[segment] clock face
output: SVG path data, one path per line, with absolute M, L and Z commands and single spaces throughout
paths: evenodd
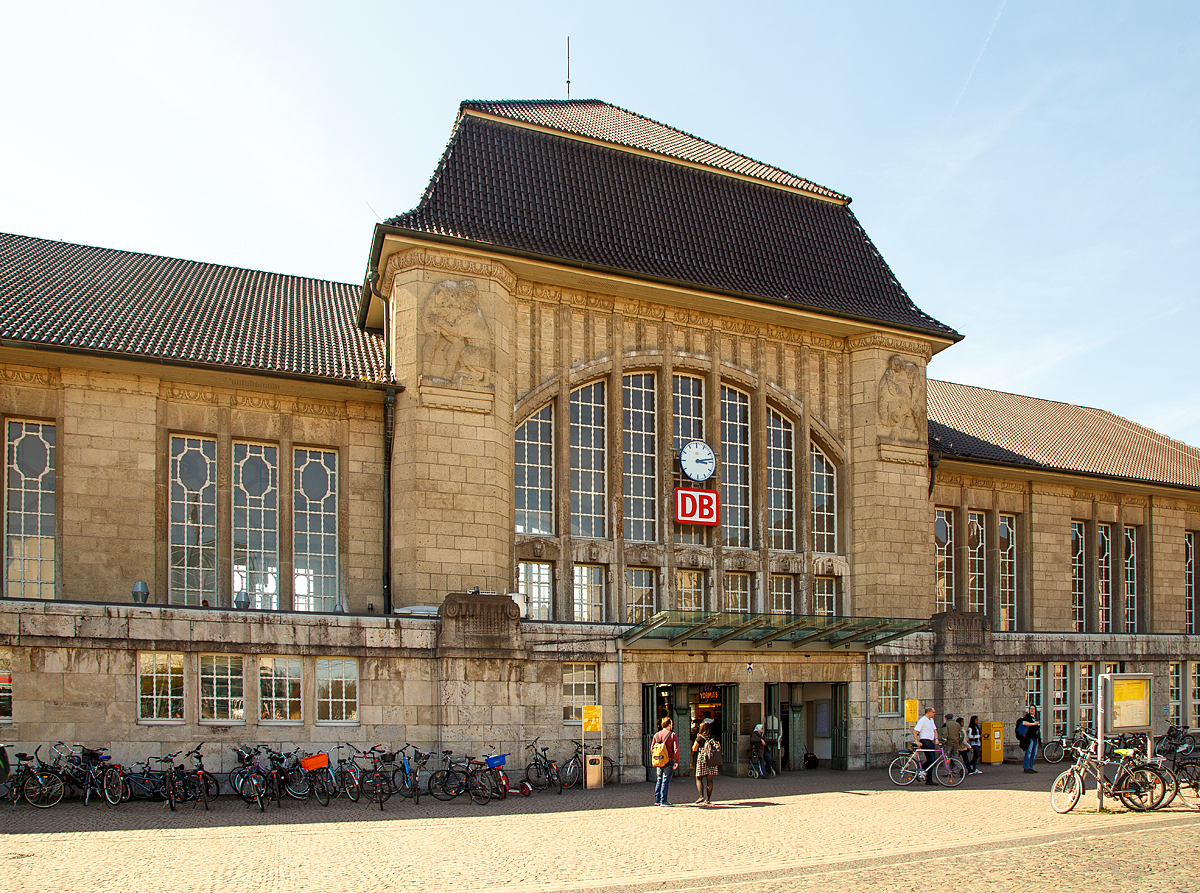
M 701 482 L 710 478 L 715 470 L 715 455 L 711 447 L 703 441 L 693 440 L 684 444 L 679 454 L 679 461 L 681 470 L 685 476 L 694 481 Z

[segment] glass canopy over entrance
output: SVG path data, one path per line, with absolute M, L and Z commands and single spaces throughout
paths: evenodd
M 863 617 L 838 617 L 821 615 L 767 614 L 691 611 L 661 611 L 626 631 L 620 638 L 625 647 L 641 649 L 668 649 L 676 647 L 686 650 L 701 648 L 741 651 L 762 648 L 814 651 L 830 651 L 836 649 L 863 652 L 882 644 L 929 628 L 930 620 Z

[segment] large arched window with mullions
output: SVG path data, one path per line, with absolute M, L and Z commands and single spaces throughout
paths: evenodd
M 722 469 L 721 492 L 721 527 L 724 546 L 749 548 L 751 544 L 750 429 L 750 400 L 747 394 L 727 386 L 721 386 L 721 435 Z
M 554 508 L 553 407 L 548 404 L 517 428 L 515 435 L 515 530 L 517 534 L 536 535 L 554 535 Z
M 794 436 L 794 426 L 779 413 L 769 409 L 767 421 L 767 451 L 768 521 L 767 532 L 769 549 L 790 551 L 795 549 Z
M 598 381 L 573 391 L 570 396 L 570 461 L 571 535 L 581 537 L 603 539 L 606 535 L 606 414 L 604 382 Z
M 813 551 L 820 553 L 837 553 L 837 521 L 836 468 L 826 455 L 815 443 L 811 445 L 811 508 Z

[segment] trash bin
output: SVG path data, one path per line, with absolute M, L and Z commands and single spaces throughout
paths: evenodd
M 604 781 L 603 763 L 601 755 L 588 755 L 586 758 L 585 771 L 585 778 L 586 788 L 591 789 L 599 789 L 603 787 Z
M 981 727 L 982 747 L 981 761 L 985 763 L 1003 763 L 1004 759 L 1003 722 L 995 721 L 983 722 Z

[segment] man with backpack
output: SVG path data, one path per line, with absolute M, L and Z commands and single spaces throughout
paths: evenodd
M 670 781 L 679 764 L 679 743 L 677 734 L 673 730 L 673 724 L 670 717 L 662 717 L 660 731 L 655 734 L 652 740 L 651 761 L 657 770 L 654 802 L 656 806 L 671 806 L 668 797 Z
M 1033 765 L 1040 740 L 1040 722 L 1037 718 L 1037 709 L 1031 705 L 1027 708 L 1027 713 L 1017 720 L 1015 728 L 1019 743 L 1024 753 L 1024 759 L 1023 764 L 1025 773 L 1035 774 L 1037 770 L 1033 769 Z

